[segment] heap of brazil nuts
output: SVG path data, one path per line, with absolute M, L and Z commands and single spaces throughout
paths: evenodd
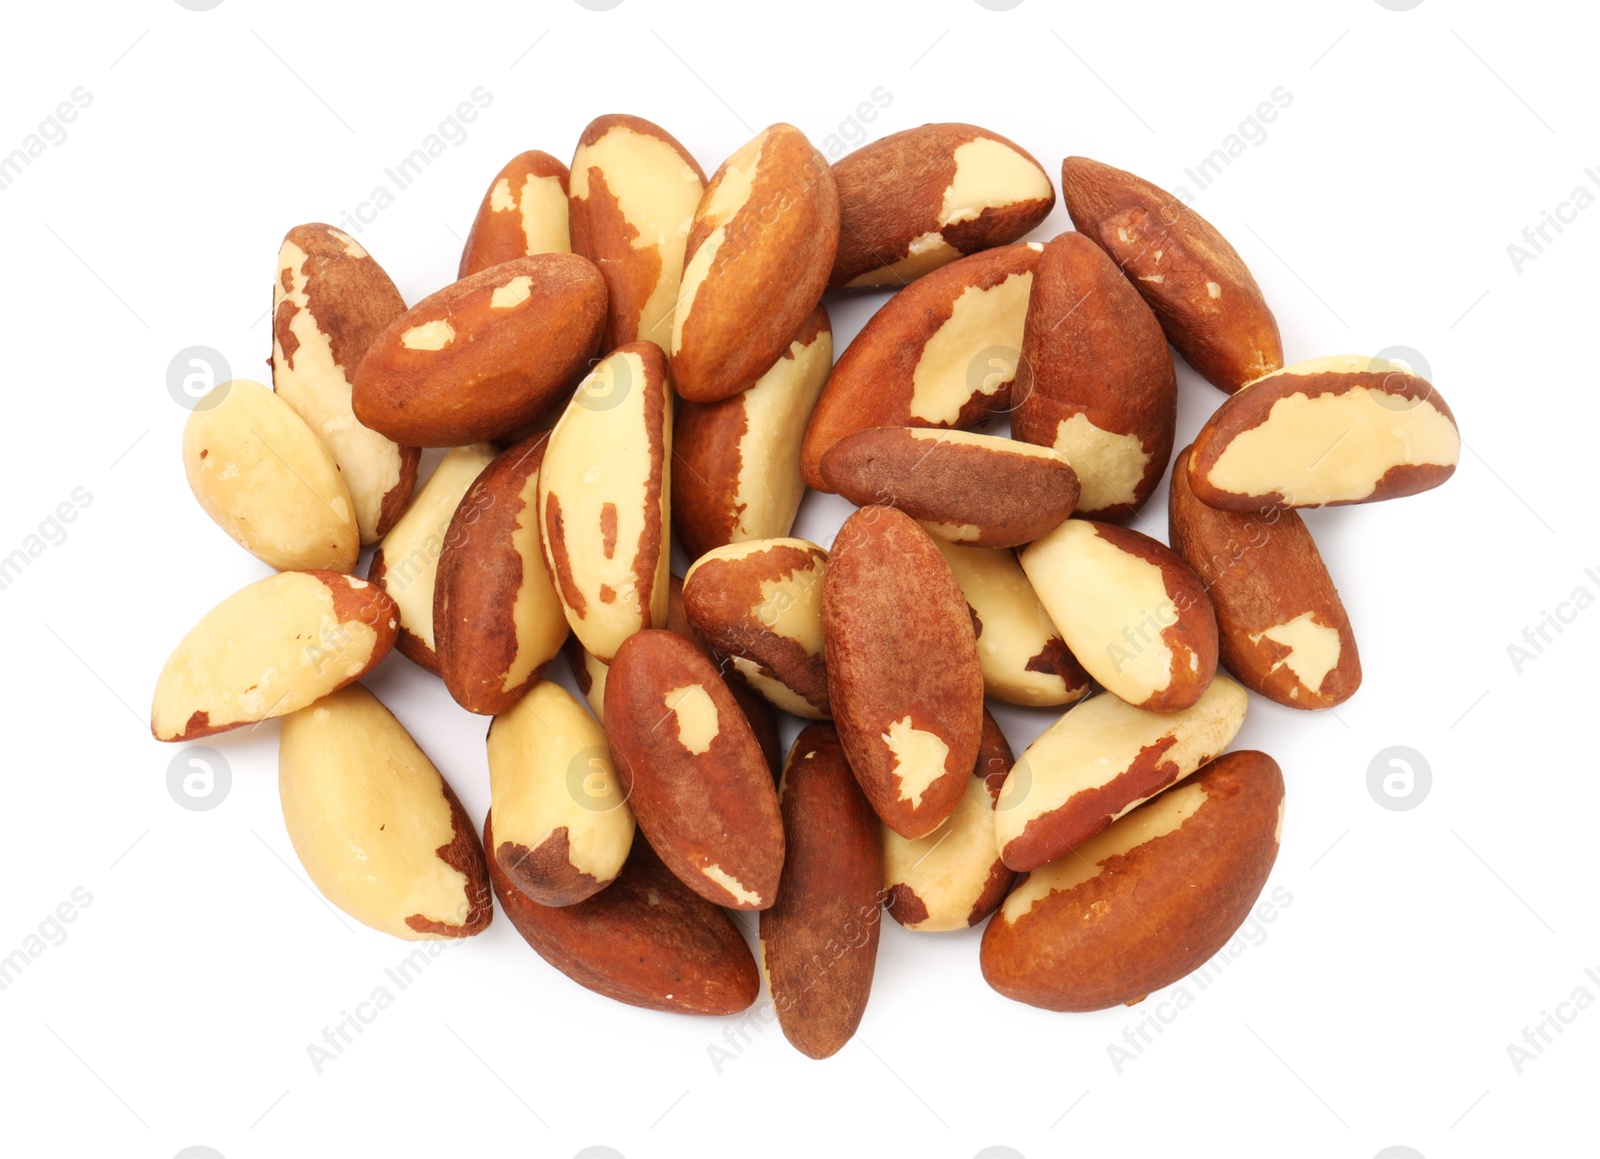
M 1026 241 L 1055 205 L 1056 187 L 1031 154 L 972 124 L 931 124 L 893 134 L 830 166 L 797 128 L 778 123 L 737 149 L 710 177 L 674 136 L 640 117 L 609 114 L 584 129 L 569 167 L 537 150 L 507 162 L 483 196 L 460 260 L 460 278 L 407 309 L 389 276 L 357 240 L 326 224 L 295 225 L 283 240 L 274 292 L 272 386 L 224 382 L 194 408 L 183 436 L 184 470 L 202 510 L 273 570 L 206 614 L 172 651 L 153 694 L 153 735 L 180 743 L 279 716 L 283 820 L 308 876 L 329 900 L 368 926 L 404 938 L 461 938 L 483 930 L 498 904 L 534 951 L 578 984 L 627 1004 L 691 1014 L 736 1014 L 767 989 L 786 1038 L 814 1059 L 838 1052 L 864 1017 L 884 910 L 909 931 L 984 929 L 980 974 L 1001 995 L 1051 1011 L 1084 1011 L 1139 1001 L 1205 963 L 1243 923 L 1273 868 L 1282 830 L 1285 778 L 1266 753 L 1229 750 L 1253 694 L 1301 711 L 1331 708 L 1355 694 L 1362 675 L 1350 618 L 1298 509 L 1396 498 L 1436 487 L 1453 473 L 1461 446 L 1452 413 L 1428 382 L 1402 363 L 1340 355 L 1286 364 L 1276 320 L 1242 258 L 1209 222 L 1161 189 L 1105 163 L 1067 157 L 1059 190 L 1076 230 Z M 461 709 L 488 716 L 489 815 L 469 818 L 446 777 L 360 680 L 394 650 L 433 674 Z M 1226 395 L 1191 445 L 1174 452 L 1178 390 L 1172 351 Z M 868 287 L 896 291 L 836 359 L 825 297 Z M 790 536 L 806 487 L 838 493 L 857 507 L 827 546 Z M 1064 714 L 1016 756 L 986 703 L 1055 707 Z M 1127 527 L 1170 471 L 1168 542 Z M 758 961 L 727 910 L 759 910 Z M 780 713 L 805 724 L 785 758 L 777 743 Z M 546 677 L 563 653 L 582 698 Z M 418 489 L 421 448 L 449 448 Z M 674 536 L 693 564 L 671 575 Z

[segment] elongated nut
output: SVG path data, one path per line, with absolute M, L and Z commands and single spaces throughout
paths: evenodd
M 1175 552 L 1146 535 L 1108 524 L 1072 518 L 1019 553 L 1021 565 L 1072 653 L 1096 681 L 1129 704 L 1157 712 L 1176 712 L 1194 705 L 1211 682 L 1217 663 L 1217 627 L 1213 609 L 1202 583 Z
M 266 387 L 242 379 L 216 386 L 192 411 L 183 432 L 183 466 L 191 489 L 207 514 L 246 550 L 278 570 L 322 570 L 349 572 L 359 553 L 359 535 L 349 492 L 331 455 L 308 425 L 285 403 Z
M 453 449 L 444 456 L 401 520 L 396 524 L 373 555 L 367 578 L 393 598 L 400 611 L 399 651 L 429 672 L 439 673 L 434 618 L 438 565 L 460 502 L 480 474 L 495 458 L 494 448 L 485 442 Z M 470 512 L 461 525 L 469 528 L 478 515 Z
M 1109 257 L 1083 234 L 1067 232 L 1048 242 L 1035 272 L 1017 377 L 1013 385 L 1012 435 L 1021 441 L 1058 450 L 1073 466 L 1082 488 L 1076 511 L 1097 519 L 1118 521 L 1135 513 L 1155 490 L 1170 460 L 1177 414 L 1176 376 L 1165 335 L 1151 310 Z
M 274 286 L 272 371 L 274 391 L 313 429 L 333 456 L 351 496 L 363 546 L 377 542 L 403 514 L 416 482 L 421 451 L 416 447 L 400 445 L 356 420 L 352 407 L 352 389 L 358 367 L 375 337 L 406 311 L 403 299 L 389 276 L 361 245 L 341 230 L 315 223 L 293 227 L 282 242 Z
M 1013 870 L 1030 871 L 1096 834 L 1148 798 L 1191 774 L 1225 748 L 1243 724 L 1248 704 L 1244 688 L 1220 675 L 1193 707 L 1178 713 L 1154 713 L 1132 707 L 1111 695 L 1096 696 L 1070 709 L 1023 753 L 1009 775 L 997 805 L 995 835 L 1002 858 Z
M 1151 307 L 1173 347 L 1208 381 L 1230 394 L 1252 379 L 1283 366 L 1283 352 L 1277 324 L 1254 278 L 1234 248 L 1201 215 L 1164 190 L 1132 174 L 1083 157 L 1067 157 L 1062 168 L 1062 197 L 1076 228 L 1108 253 Z
M 547 436 L 535 435 L 502 453 L 477 476 L 460 500 L 445 534 L 434 586 L 433 624 L 438 671 L 455 700 L 469 711 L 491 715 L 510 709 L 557 655 L 570 630 L 546 565 L 539 539 L 537 492 L 539 470 L 547 444 Z
M 1402 364 L 1382 359 L 1348 355 L 1308 360 L 1264 376 L 1217 409 L 1195 438 L 1189 462 L 1189 484 L 1201 502 L 1226 510 L 1248 512 L 1270 507 L 1309 507 L 1370 502 L 1416 494 L 1438 486 L 1454 473 L 1460 454 L 1460 438 L 1452 412 L 1431 385 Z
M 568 222 L 568 169 L 563 163 L 543 151 L 531 150 L 513 157 L 498 173 L 483 198 L 464 246 L 457 277 L 464 278 L 509 260 L 545 253 L 567 253 L 572 251 Z
M 690 622 L 715 651 L 729 657 L 735 671 L 778 708 L 809 719 L 827 719 L 829 712 L 821 607 L 827 552 L 810 541 L 786 538 L 748 541 L 719 548 L 701 557 L 689 570 L 684 583 L 684 608 Z
M 1276 762 L 1261 752 L 1241 751 L 1219 758 L 1196 776 L 1140 808 L 1104 832 L 1032 874 L 1012 892 L 984 933 L 979 959 L 985 978 L 996 991 L 1019 1002 L 1059 1011 L 1086 1011 L 1133 1003 L 1191 973 L 1224 946 L 1248 916 L 1277 857 L 1284 798 L 1283 778 Z
M 552 432 L 539 477 L 539 508 L 545 557 L 570 625 L 585 648 L 608 663 L 623 640 L 640 629 L 663 626 L 668 611 L 671 394 L 665 358 L 652 343 L 636 342 L 610 353 L 586 379 Z
M 281 572 L 250 584 L 213 607 L 185 636 L 165 663 L 154 692 L 151 721 L 156 740 L 187 741 L 296 711 L 362 677 L 382 660 L 396 644 L 399 614 L 396 604 L 379 587 L 337 572 Z
M 918 931 L 942 931 L 966 928 L 978 924 L 998 907 L 1010 889 L 1015 875 L 998 856 L 995 835 L 995 804 L 1013 762 L 1011 750 L 997 722 L 986 710 L 978 758 L 957 809 L 940 827 L 924 837 L 910 841 L 882 825 L 883 883 L 887 910 L 903 927 Z
M 592 260 L 604 276 L 609 294 L 609 311 L 603 347 L 608 350 L 637 341 L 651 341 L 668 353 L 687 242 L 695 210 L 706 187 L 701 166 L 673 136 L 649 121 L 629 115 L 613 114 L 597 118 L 584 129 L 572 160 L 569 209 L 573 251 Z
M 540 680 L 514 705 L 492 721 L 487 740 L 492 807 L 498 843 L 486 850 L 501 871 L 524 895 L 543 905 L 569 905 L 583 900 L 610 884 L 622 870 L 634 837 L 635 821 L 616 780 L 603 730 L 588 711 L 561 686 Z
M 285 825 L 303 867 L 320 892 L 334 904 L 364 924 L 398 937 L 417 940 L 468 937 L 488 927 L 493 915 L 487 869 L 478 836 L 450 785 L 387 708 L 358 683 L 287 716 L 282 725 L 279 752 L 279 787 Z

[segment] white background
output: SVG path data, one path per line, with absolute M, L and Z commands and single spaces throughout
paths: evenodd
M 1590 738 L 1600 611 L 1586 610 L 1518 673 L 1506 648 L 1580 586 L 1600 594 L 1589 463 L 1598 411 L 1590 350 L 1598 211 L 1583 211 L 1518 271 L 1506 247 L 1581 187 L 1597 192 L 1591 40 L 1577 5 L 1425 2 L 1401 13 L 1375 3 L 1021 4 L 997 13 L 969 0 L 890 6 L 835 0 L 783 7 L 628 0 L 603 13 L 560 2 L 335 6 L 302 0 L 226 0 L 202 13 L 162 0 L 8 11 L 0 155 L 18 145 L 78 85 L 93 101 L 0 197 L 7 442 L 0 555 L 18 547 L 79 486 L 93 499 L 1 597 L 8 733 L 0 957 L 20 947 L 77 887 L 93 898 L 0 995 L 0 1094 L 9 1153 L 162 1157 L 202 1144 L 227 1157 L 496 1153 L 566 1157 L 602 1144 L 625 1156 L 759 1154 L 1054 1154 L 1371 1156 L 1401 1144 L 1428 1158 L 1584 1151 L 1600 1041 L 1600 1010 L 1586 1009 L 1518 1072 L 1506 1047 L 1581 987 L 1600 999 L 1600 934 L 1591 887 L 1597 791 Z M 264 377 L 274 254 L 286 228 L 350 212 L 479 85 L 493 98 L 466 134 L 358 235 L 413 301 L 451 280 L 477 201 L 501 163 L 528 147 L 568 157 L 584 123 L 605 111 L 641 113 L 676 133 L 709 171 L 763 125 L 786 119 L 823 145 L 880 86 L 893 96 L 872 136 L 934 120 L 971 120 L 1014 138 L 1057 175 L 1064 154 L 1083 153 L 1174 186 L 1281 85 L 1293 101 L 1194 203 L 1244 254 L 1277 314 L 1289 359 L 1414 347 L 1458 417 L 1468 448 L 1456 478 L 1428 496 L 1308 516 L 1349 608 L 1366 683 L 1338 713 L 1299 714 L 1256 699 L 1238 745 L 1268 749 L 1284 766 L 1290 795 L 1281 855 L 1269 885 L 1293 896 L 1220 975 L 1119 1071 L 1107 1050 L 1177 991 L 1132 1009 L 1060 1016 L 1013 1003 L 987 989 L 976 966 L 979 934 L 913 935 L 886 921 L 873 996 L 857 1038 L 829 1062 L 805 1060 L 770 1022 L 699 1019 L 641 1011 L 592 996 L 545 965 L 505 922 L 448 949 L 319 1075 L 306 1051 L 412 950 L 337 913 L 310 889 L 281 826 L 275 780 L 276 724 L 212 740 L 232 770 L 231 791 L 209 812 L 180 808 L 166 787 L 173 748 L 149 739 L 146 706 L 165 654 L 210 605 L 266 571 L 209 522 L 187 492 L 179 460 L 183 411 L 164 385 L 173 354 L 196 343 L 222 350 L 238 375 Z M 489 803 L 481 720 L 456 709 L 441 685 L 395 653 L 371 680 L 481 819 Z M 1432 769 L 1431 792 L 1407 812 L 1382 807 L 1368 791 L 1368 763 L 1390 745 L 1413 747 Z M 1180 364 L 1180 447 L 1223 397 Z M 812 498 L 796 531 L 828 543 L 843 507 Z M 833 309 L 841 347 L 882 296 Z M 1016 711 L 1005 722 L 1020 747 L 1055 715 Z M 1165 533 L 1160 495 L 1139 526 Z M 1059 206 L 1035 238 L 1071 227 Z

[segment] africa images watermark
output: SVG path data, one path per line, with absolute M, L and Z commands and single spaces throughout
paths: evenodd
M 320 1041 L 308 1042 L 304 1049 L 316 1074 L 322 1074 L 325 1066 L 341 1057 L 367 1027 L 376 1022 L 380 1014 L 393 1005 L 397 994 L 407 989 L 447 950 L 458 943 L 453 939 L 422 941 L 394 966 L 385 968 L 384 976 L 394 987 L 379 982 L 365 999 L 354 1004 L 354 1010 L 340 1009 L 340 1019 L 330 1026 L 324 1025 Z
M 0 592 L 9 589 L 34 562 L 50 548 L 64 543 L 69 535 L 66 525 L 75 521 L 82 510 L 93 504 L 94 496 L 86 487 L 78 486 L 39 523 L 35 531 L 25 535 L 19 546 L 0 556 Z
M 1266 100 L 1262 100 L 1251 113 L 1204 158 L 1184 170 L 1184 175 L 1193 186 L 1192 191 L 1187 185 L 1174 183 L 1172 189 L 1175 196 L 1185 204 L 1192 204 L 1196 195 L 1210 186 L 1240 157 L 1254 147 L 1260 147 L 1269 137 L 1268 125 L 1294 102 L 1294 94 L 1281 84 L 1273 89 Z
M 60 903 L 38 923 L 35 931 L 26 936 L 18 947 L 0 959 L 0 993 L 15 984 L 25 970 L 49 949 L 61 946 L 70 935 L 65 925 L 74 921 L 94 902 L 94 896 L 85 886 L 76 886 L 70 893 L 69 897 Z
M 21 144 L 0 158 L 0 192 L 9 189 L 34 162 L 41 157 L 52 147 L 58 147 L 68 139 L 67 125 L 76 120 L 80 113 L 93 103 L 94 94 L 84 86 L 78 86 L 41 121 L 35 130 L 24 137 Z
M 1568 626 L 1573 625 L 1580 614 L 1596 602 L 1596 597 L 1589 584 L 1600 589 L 1600 572 L 1594 567 L 1585 568 L 1583 576 L 1589 583 L 1580 583 L 1572 589 L 1567 599 L 1557 603 L 1553 611 L 1541 608 L 1539 620 L 1523 629 L 1521 642 L 1514 641 L 1506 645 L 1506 651 L 1516 674 L 1521 676 L 1526 665 L 1540 658 Z
M 1517 1075 L 1521 1075 L 1525 1067 L 1540 1058 L 1581 1014 L 1595 1003 L 1595 995 L 1588 985 L 1580 983 L 1570 993 L 1566 999 L 1555 1004 L 1554 1011 L 1546 1009 L 1540 1011 L 1541 1019 L 1532 1026 L 1524 1026 L 1521 1039 L 1507 1043 L 1505 1051 Z M 1600 969 L 1590 965 L 1583 971 L 1588 982 L 1600 989 Z
M 1580 184 L 1574 187 L 1567 198 L 1557 203 L 1554 211 L 1541 209 L 1539 219 L 1535 224 L 1524 227 L 1520 241 L 1510 243 L 1505 247 L 1515 273 L 1522 274 L 1527 265 L 1537 260 L 1569 226 L 1575 224 L 1579 214 L 1596 203 L 1597 195 L 1596 190 L 1600 190 L 1600 172 L 1594 167 L 1584 168 L 1583 175 L 1589 184 Z

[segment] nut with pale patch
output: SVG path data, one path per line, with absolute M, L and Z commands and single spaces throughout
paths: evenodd
M 290 715 L 283 721 L 279 746 L 279 788 L 285 826 L 303 867 L 317 889 L 336 906 L 366 925 L 401 938 L 420 940 L 467 937 L 485 930 L 493 916 L 488 874 L 479 837 L 451 787 L 401 724 L 369 690 L 356 683 Z
M 823 583 L 829 553 L 804 539 L 750 540 L 716 549 L 699 558 L 684 577 L 683 602 L 689 622 L 716 652 L 729 657 L 735 671 L 778 708 L 808 719 L 825 719 L 830 715 L 821 610 Z
M 958 806 L 975 763 L 982 726 L 983 682 L 973 624 L 959 585 L 930 536 L 908 516 L 892 507 L 871 506 L 851 514 L 835 537 L 823 583 L 823 625 L 831 710 L 849 762 L 878 816 L 902 837 L 919 838 L 936 829 Z
M 1018 243 L 965 257 L 922 277 L 896 294 L 868 320 L 835 365 L 807 426 L 801 452 L 801 473 L 808 487 L 829 490 L 819 467 L 824 454 L 846 435 L 868 428 L 902 426 L 953 428 L 970 427 L 1008 409 L 1035 268 L 1043 248 L 1039 243 Z
M 809 1058 L 820 1059 L 834 1055 L 853 1036 L 863 1016 L 873 980 L 881 926 L 879 822 L 851 772 L 834 729 L 826 725 L 810 725 L 800 733 L 790 751 L 778 791 L 787 851 L 776 903 L 759 914 L 761 960 L 780 1026 L 789 1042 Z
M 1076 228 L 1107 252 L 1150 306 L 1172 346 L 1208 381 L 1230 394 L 1251 380 L 1284 365 L 1278 325 L 1251 273 L 1234 248 L 1200 214 L 1164 190 L 1132 174 L 1083 157 L 1067 157 L 1062 166 L 1062 197 Z
M 995 835 L 995 804 L 1013 761 L 1011 750 L 996 720 L 985 710 L 978 758 L 957 809 L 940 827 L 924 837 L 910 841 L 882 825 L 883 886 L 887 911 L 904 927 L 918 931 L 944 931 L 962 929 L 978 924 L 998 907 L 1010 889 L 1015 875 L 998 856 Z
M 774 902 L 784 855 L 784 836 L 772 779 L 764 754 L 747 720 L 710 660 L 691 642 L 667 630 L 643 630 L 629 637 L 618 651 L 606 675 L 604 726 L 614 766 L 641 831 L 669 868 L 692 889 L 711 902 L 737 909 L 764 909 Z
M 1022 754 L 1008 776 L 997 805 L 995 836 L 1002 859 L 1013 869 L 1026 872 L 1056 858 L 1109 825 L 1147 799 L 1191 774 L 1225 748 L 1243 724 L 1248 698 L 1243 687 L 1220 675 L 1194 706 L 1179 713 L 1154 713 L 1132 707 L 1111 695 L 1096 696 L 1070 709 Z
M 1174 462 L 1169 499 L 1169 537 L 1173 546 L 1206 585 L 1218 621 L 1220 662 L 1252 691 L 1286 706 L 1307 709 L 1327 708 L 1346 701 L 1360 685 L 1361 666 L 1349 618 L 1309 530 L 1296 511 L 1273 507 L 1249 514 L 1218 510 L 1199 501 L 1188 484 L 1188 448 Z
M 750 388 L 716 403 L 680 403 L 675 418 L 671 504 L 674 528 L 690 559 L 730 543 L 787 536 L 806 488 L 799 470 L 800 447 L 810 415 L 832 368 L 832 329 L 826 309 L 819 305 L 775 364 Z
M 920 522 L 936 538 L 969 546 L 998 548 L 1019 546 L 1045 534 L 1071 515 L 1079 495 L 1079 479 L 1065 457 L 1052 449 L 1005 438 L 963 431 L 908 427 L 878 427 L 852 433 L 839 440 L 823 457 L 819 468 L 829 488 L 858 505 L 882 504 L 894 506 Z
M 1083 234 L 1067 232 L 1048 242 L 1035 272 L 1017 375 L 1012 388 L 1012 436 L 1025 442 L 1058 450 L 1074 467 L 1082 489 L 1076 511 L 1097 519 L 1119 520 L 1133 515 L 1156 489 L 1171 457 L 1177 413 L 1176 377 L 1167 341 L 1152 311 L 1106 254 Z
M 959 547 L 936 537 L 933 541 L 949 565 L 963 593 L 973 620 L 986 696 L 1008 703 L 1035 706 L 1056 706 L 1076 702 L 1089 692 L 1092 682 L 1070 652 L 1011 550 Z
M 1197 969 L 1223 947 L 1248 916 L 1277 858 L 1285 789 L 1278 765 L 1264 753 L 1243 750 L 1219 758 L 1194 777 L 1156 798 L 1097 836 L 1028 876 L 1009 896 L 985 931 L 979 959 L 985 980 L 999 993 L 1020 1002 L 1056 1011 L 1088 1011 L 1137 1002 Z
M 511 159 L 498 173 L 484 196 L 464 246 L 457 277 L 464 278 L 507 261 L 538 254 L 572 252 L 568 220 L 568 169 L 563 163 L 543 151 L 529 150 Z
M 442 542 L 433 590 L 434 649 L 439 673 L 457 703 L 472 712 L 491 715 L 509 710 L 558 653 L 570 630 L 549 573 L 539 540 L 537 477 L 548 439 L 540 433 L 504 451 L 477 476 L 458 503 Z
M 712 177 L 694 212 L 671 332 L 672 376 L 680 396 L 695 402 L 715 402 L 750 387 L 778 361 L 820 300 L 832 266 L 839 237 L 839 204 L 831 172 L 822 156 L 796 127 L 781 123 L 769 127 L 732 154 Z
M 668 353 L 690 227 L 705 187 L 705 176 L 699 164 L 671 134 L 647 120 L 622 113 L 595 118 L 583 131 L 572 160 L 569 209 L 573 251 L 591 259 L 603 274 L 610 295 L 604 347 L 608 350 L 637 341 L 651 341 Z
M 958 123 L 932 123 L 895 133 L 862 147 L 833 164 L 841 211 L 840 242 L 829 283 L 831 288 L 898 287 L 961 257 L 1017 240 L 1046 218 L 1054 204 L 1055 191 L 1046 172 L 1031 155 L 1006 138 L 976 126 Z
M 663 627 L 668 613 L 669 508 L 672 397 L 664 355 L 653 343 L 635 342 L 612 352 L 595 367 L 551 432 L 538 483 L 541 535 L 547 562 L 570 625 L 586 650 L 608 663 L 624 639 L 642 628 Z
M 504 262 L 463 278 L 419 302 L 374 339 L 355 377 L 353 404 L 359 421 L 399 441 L 425 447 L 450 447 L 504 436 L 531 424 L 566 398 L 599 344 L 606 315 L 607 293 L 598 269 L 576 254 L 546 253 Z
M 272 370 L 274 391 L 317 433 L 333 457 L 350 492 L 363 545 L 376 542 L 395 524 L 407 506 L 417 479 L 420 451 L 415 446 L 402 446 L 357 421 L 352 408 L 352 392 L 357 369 L 374 339 L 406 311 L 402 296 L 382 267 L 350 235 L 325 224 L 309 224 L 292 227 L 281 245 L 274 289 Z
M 612 768 L 604 731 L 587 709 L 558 684 L 541 680 L 491 723 L 487 739 L 492 811 L 498 843 L 486 851 L 502 873 L 528 898 L 543 905 L 562 906 L 582 901 L 610 884 L 620 874 L 633 842 L 635 823 Z
M 1229 511 L 1249 512 L 1271 507 L 1309 507 L 1370 502 L 1416 494 L 1439 486 L 1454 473 L 1460 454 L 1460 437 L 1452 412 L 1432 386 L 1402 363 L 1348 354 L 1308 360 L 1261 377 L 1220 406 L 1197 435 L 1189 458 L 1189 484 L 1201 502 Z
M 279 396 L 257 383 L 237 379 L 214 388 L 190 414 L 184 429 L 182 451 L 185 473 L 191 489 L 204 511 L 241 546 L 275 569 L 349 571 L 355 566 L 360 544 L 351 498 L 334 459 L 310 427 Z
M 399 609 L 400 629 L 398 647 L 402 654 L 430 672 L 439 673 L 434 615 L 439 563 L 463 497 L 497 454 L 491 444 L 479 443 L 453 449 L 443 457 L 406 512 L 372 555 L 367 578 L 393 598 Z M 481 507 L 463 514 L 459 526 L 470 530 L 483 513 Z
M 281 572 L 254 582 L 217 604 L 184 636 L 163 667 L 153 697 L 151 728 L 156 740 L 187 741 L 296 711 L 364 676 L 395 647 L 400 609 L 380 588 L 354 577 L 331 572 Z
M 1021 565 L 1069 649 L 1086 671 L 1108 691 L 1135 706 L 1157 712 L 1176 712 L 1196 704 L 1213 678 L 1218 658 L 1217 624 L 1205 587 L 1178 554 L 1149 536 L 1109 524 L 1072 518 L 1019 553 Z

